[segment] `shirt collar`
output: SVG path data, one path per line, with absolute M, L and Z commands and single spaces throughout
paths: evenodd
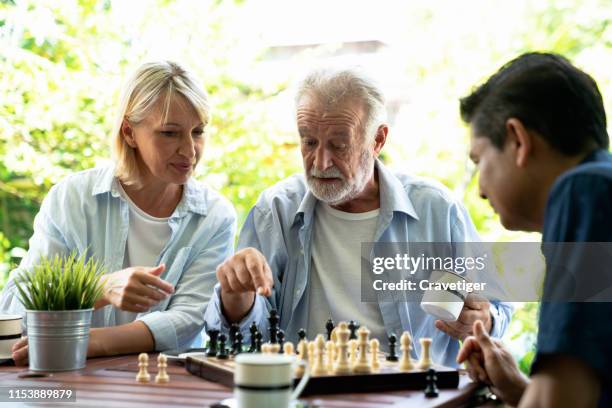
M 398 178 L 393 175 L 382 163 L 379 159 L 376 159 L 375 164 L 378 174 L 379 183 L 380 205 L 381 213 L 391 214 L 395 211 L 405 213 L 418 221 L 419 218 L 405 188 Z M 306 193 L 302 200 L 294 218 L 294 223 L 302 219 L 305 226 L 311 223 L 317 201 L 317 199 L 308 188 Z
M 184 186 L 183 195 L 172 216 L 176 216 L 181 217 L 190 212 L 196 213 L 205 216 L 207 213 L 206 196 L 203 185 L 202 185 L 191 177 Z M 102 175 L 98 179 L 94 185 L 92 191 L 92 195 L 97 195 L 106 193 L 110 193 L 114 197 L 120 197 L 120 193 L 117 186 L 118 180 L 115 176 L 115 166 L 109 166 L 102 170 Z
M 591 162 L 604 161 L 609 157 L 609 153 L 607 150 L 601 149 L 595 149 L 584 158 L 580 164 L 583 164 Z

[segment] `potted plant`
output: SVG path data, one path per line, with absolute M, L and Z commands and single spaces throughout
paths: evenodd
M 40 262 L 30 270 L 19 275 L 16 282 L 20 300 L 26 309 L 26 322 L 29 352 L 29 369 L 36 371 L 62 371 L 79 369 L 85 367 L 93 306 L 96 300 L 101 296 L 103 288 L 102 278 L 104 271 L 100 264 L 91 257 L 87 262 L 84 255 L 78 256 L 74 252 L 68 256 L 43 257 Z

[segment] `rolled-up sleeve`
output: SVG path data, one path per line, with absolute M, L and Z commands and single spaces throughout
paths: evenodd
M 11 272 L 0 298 L 0 312 L 14 314 L 25 315 L 25 308 L 19 299 L 15 280 L 19 274 L 23 273 L 30 269 L 39 262 L 42 256 L 51 257 L 57 254 L 61 255 L 69 253 L 70 249 L 67 244 L 62 231 L 49 214 L 56 214 L 61 213 L 57 205 L 56 194 L 56 189 L 52 188 L 44 199 L 39 212 L 34 219 L 33 234 L 29 241 L 29 249 L 18 267 Z
M 177 285 L 166 310 L 154 312 L 140 316 L 136 319 L 145 323 L 154 337 L 156 350 L 160 351 L 187 347 L 196 340 L 204 325 L 204 314 L 208 304 L 214 297 L 213 293 L 216 282 L 216 267 L 233 253 L 233 242 L 235 231 L 235 218 L 227 218 L 206 245 L 196 256 L 194 260 L 183 273 Z

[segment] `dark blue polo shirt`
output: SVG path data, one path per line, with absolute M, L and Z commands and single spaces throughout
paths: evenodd
M 612 264 L 609 250 L 612 244 L 612 154 L 603 150 L 595 150 L 582 163 L 559 177 L 551 189 L 545 213 L 542 243 L 547 265 L 547 270 L 543 293 L 544 299 L 555 299 L 542 302 L 540 313 L 537 352 L 531 372 L 537 372 L 539 362 L 548 356 L 558 354 L 574 356 L 595 370 L 602 382 L 602 395 L 599 406 L 610 406 L 612 393 L 612 302 L 587 302 L 581 301 L 593 292 L 594 286 L 600 285 L 602 291 L 612 280 Z M 551 243 L 567 243 L 571 242 L 600 244 L 581 244 L 584 250 L 569 249 Z M 578 267 L 589 262 L 591 267 Z

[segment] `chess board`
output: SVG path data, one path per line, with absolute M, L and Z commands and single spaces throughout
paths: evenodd
M 381 368 L 376 372 L 365 374 L 331 375 L 311 376 L 301 396 L 327 394 L 365 392 L 375 392 L 405 390 L 423 390 L 426 386 L 426 370 L 415 369 L 408 372 L 399 371 L 397 362 L 393 363 L 387 362 L 381 352 L 379 359 Z M 233 387 L 235 365 L 232 357 L 226 360 L 220 360 L 214 357 L 208 357 L 204 353 L 188 356 L 185 363 L 186 370 L 192 374 L 208 380 L 220 383 L 229 387 Z M 437 386 L 444 389 L 457 388 L 459 384 L 459 372 L 455 369 L 435 364 L 431 367 L 437 371 Z M 295 386 L 299 382 L 299 378 L 295 378 Z

